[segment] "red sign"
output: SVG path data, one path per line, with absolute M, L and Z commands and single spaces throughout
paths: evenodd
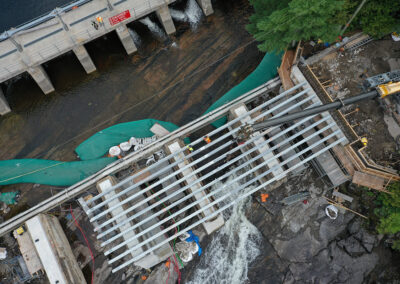
M 129 10 L 126 10 L 114 16 L 109 18 L 109 21 L 111 25 L 114 25 L 127 19 L 131 17 Z

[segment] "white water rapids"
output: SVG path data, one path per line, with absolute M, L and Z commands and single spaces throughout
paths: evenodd
M 189 0 L 184 11 L 179 11 L 172 8 L 169 9 L 171 14 L 172 18 L 178 21 L 185 22 L 189 22 L 191 29 L 194 30 L 197 28 L 203 16 L 202 10 L 201 9 L 196 1 L 197 0 Z
M 210 242 L 201 256 L 192 278 L 189 283 L 194 284 L 218 283 L 237 284 L 247 282 L 248 265 L 257 258 L 260 253 L 259 247 L 262 240 L 261 234 L 254 225 L 249 222 L 245 215 L 246 210 L 251 204 L 251 197 L 240 201 L 224 212 L 225 225 L 219 231 L 214 233 L 212 241 Z M 227 191 L 242 186 L 236 182 L 226 189 Z M 238 193 L 229 197 L 225 204 L 237 198 Z M 214 188 L 222 187 L 223 183 L 217 183 Z M 226 181 L 226 183 L 237 177 L 233 175 Z M 246 191 L 252 189 L 249 186 Z

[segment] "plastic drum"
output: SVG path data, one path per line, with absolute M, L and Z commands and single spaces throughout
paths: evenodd
M 121 150 L 118 146 L 114 146 L 110 148 L 109 151 L 110 156 L 114 157 L 119 155 L 121 154 Z
M 131 145 L 129 142 L 124 142 L 119 145 L 119 146 L 121 150 L 127 152 L 125 151 L 129 151 L 132 146 Z

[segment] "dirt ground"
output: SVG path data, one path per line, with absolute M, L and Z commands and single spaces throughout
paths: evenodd
M 327 90 L 333 98 L 343 98 L 353 96 L 363 92 L 362 83 L 366 78 L 383 73 L 395 70 L 400 69 L 400 42 L 394 42 L 390 37 L 373 41 L 353 51 L 346 51 L 329 55 L 312 66 L 314 72 L 319 77 L 321 82 L 326 82 Z M 399 167 L 400 155 L 395 143 L 396 131 L 389 132 L 387 123 L 384 121 L 388 119 L 377 100 L 369 100 L 343 108 L 342 111 L 359 136 L 368 138 L 368 144 L 366 152 L 376 163 L 398 169 Z M 360 110 L 356 112 L 353 112 L 356 108 Z

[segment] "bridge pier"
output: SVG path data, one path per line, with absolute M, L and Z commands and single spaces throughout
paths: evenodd
M 39 66 L 33 67 L 28 67 L 27 70 L 28 72 L 36 82 L 45 94 L 49 94 L 55 90 L 47 74 L 44 69 L 40 64 Z
M 4 115 L 10 112 L 11 112 L 11 110 L 5 97 L 2 90 L 1 89 L 0 87 L 0 115 Z
M 175 33 L 176 31 L 169 9 L 167 5 L 165 5 L 156 10 L 156 14 L 159 20 L 162 24 L 165 30 L 168 35 Z
M 117 33 L 127 53 L 127 54 L 131 54 L 136 51 L 137 51 L 137 48 L 132 38 L 126 25 L 125 24 L 121 24 L 116 30 Z
M 213 10 L 211 0 L 197 0 L 197 1 L 199 5 L 202 9 L 205 16 L 209 16 L 209 15 L 213 14 L 214 11 Z
M 73 48 L 73 51 L 85 70 L 87 74 L 91 73 L 97 70 L 91 58 L 86 49 L 83 45 L 80 45 Z

